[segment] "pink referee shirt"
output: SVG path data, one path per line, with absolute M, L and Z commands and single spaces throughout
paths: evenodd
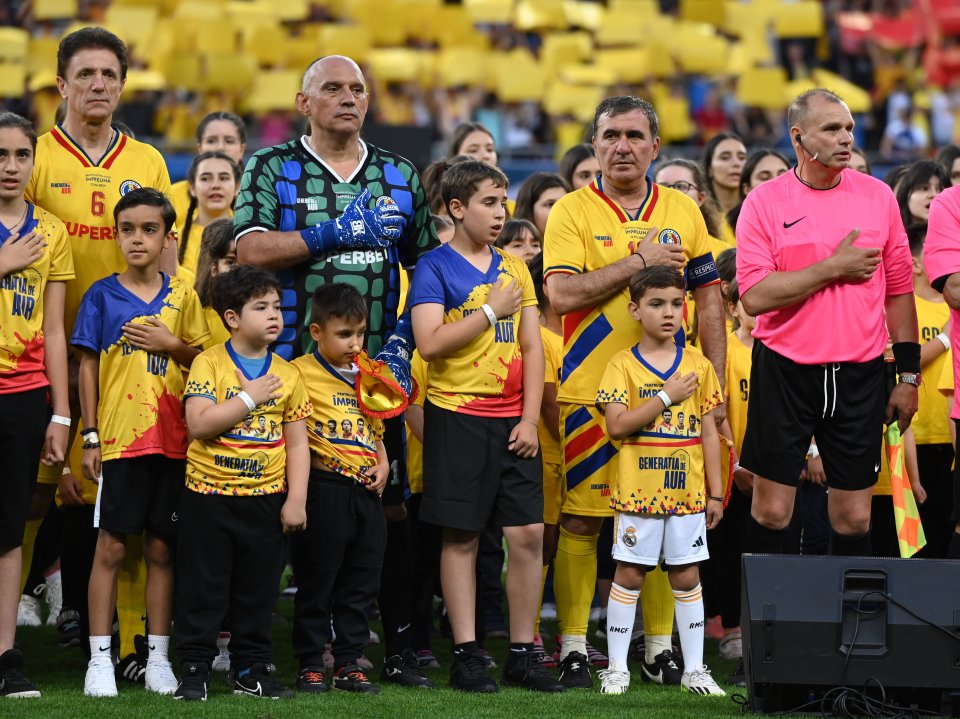
M 772 272 L 798 271 L 830 256 L 848 233 L 858 227 L 861 231 L 854 246 L 882 249 L 882 263 L 869 281 L 862 283 L 835 282 L 797 304 L 759 315 L 753 335 L 769 348 L 798 363 L 866 362 L 882 355 L 888 336 L 885 325 L 884 298 L 913 292 L 912 259 L 894 194 L 883 182 L 853 170 L 843 170 L 839 184 L 830 190 L 816 190 L 800 182 L 792 170 L 759 186 L 748 194 L 737 223 L 737 278 L 741 296 Z
M 923 252 L 923 258 L 927 274 L 932 284 L 942 290 L 943 284 L 950 275 L 960 271 L 960 186 L 949 188 L 936 197 L 931 205 L 928 221 L 928 229 Z M 951 308 L 950 315 L 950 339 L 953 350 L 953 360 L 955 391 L 960 374 L 960 312 Z M 960 402 L 955 402 L 950 418 L 960 419 Z

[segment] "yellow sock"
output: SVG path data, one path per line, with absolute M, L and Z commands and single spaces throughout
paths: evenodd
M 667 574 L 659 567 L 647 573 L 643 583 L 640 599 L 642 606 L 644 625 L 644 629 L 647 636 L 668 636 L 672 634 L 674 614 L 674 600 Z
M 596 559 L 598 535 L 583 536 L 571 533 L 561 526 L 559 532 L 558 550 L 554 563 L 554 584 L 560 633 L 564 636 L 586 636 L 591 605 L 594 594 L 597 571 Z
M 35 544 L 37 536 L 42 520 L 27 520 L 25 527 L 22 545 L 22 561 L 20 585 L 21 593 L 22 591 L 31 567 Z
M 540 601 L 538 608 L 536 619 L 534 635 L 537 636 L 540 634 L 540 625 L 541 619 L 540 614 L 540 610 L 542 606 L 545 586 L 547 575 L 548 575 L 549 567 L 545 565 L 543 568 L 542 573 Z
M 119 656 L 123 658 L 135 652 L 134 636 L 138 634 L 145 635 L 146 631 L 143 618 L 146 614 L 145 598 L 146 584 L 146 571 L 143 555 L 143 546 L 142 537 L 128 535 L 125 556 L 118 576 L 117 609 L 120 631 L 120 649 Z

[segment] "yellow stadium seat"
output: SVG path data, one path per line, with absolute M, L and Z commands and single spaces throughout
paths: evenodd
M 604 16 L 600 25 L 595 34 L 595 40 L 598 46 L 607 46 L 636 45 L 645 37 L 644 26 L 644 19 L 650 17 L 628 9 L 618 9 L 610 8 Z
M 610 0 L 608 4 L 608 10 L 618 12 L 621 10 L 625 10 L 636 13 L 642 16 L 647 16 L 660 13 L 658 0 Z
M 553 117 L 560 117 L 571 116 L 581 122 L 588 122 L 592 120 L 596 107 L 606 94 L 606 86 L 579 85 L 562 82 L 556 82 L 550 86 L 543 101 L 544 110 Z
M 373 76 L 380 82 L 417 82 L 421 76 L 421 69 L 424 62 L 423 52 L 405 48 L 378 48 L 371 51 L 366 62 Z
M 275 110 L 290 111 L 294 106 L 296 94 L 300 90 L 301 78 L 301 72 L 290 70 L 263 71 L 256 75 L 252 89 L 244 99 L 244 106 L 246 111 L 255 112 L 267 112 Z
M 558 29 L 566 29 L 566 21 L 563 8 L 563 0 L 519 0 L 516 7 L 514 21 L 514 27 L 519 30 L 524 31 Z
M 683 22 L 678 24 L 677 32 L 673 36 L 677 40 L 674 46 L 674 56 L 683 72 L 712 75 L 727 73 L 727 62 L 729 55 L 729 43 L 717 34 L 712 26 L 700 23 Z
M 635 47 L 633 48 L 613 48 L 597 50 L 594 56 L 594 63 L 607 68 L 614 72 L 619 82 L 634 83 L 639 83 L 645 80 L 649 75 L 649 47 Z
M 186 2 L 179 3 L 172 15 L 177 19 L 193 21 L 196 20 L 216 20 L 221 18 L 225 15 L 226 3 L 219 0 L 190 0 Z
M 785 70 L 780 67 L 764 67 L 762 68 L 748 68 L 740 75 L 737 85 L 737 99 L 744 105 L 766 109 L 784 109 L 788 104 L 784 100 L 787 79 Z
M 282 67 L 286 65 L 288 54 L 288 34 L 285 28 L 272 24 L 260 24 L 246 28 L 243 34 L 243 52 L 253 58 L 258 65 L 268 67 Z
M 707 23 L 716 27 L 721 26 L 724 20 L 724 10 L 723 3 L 719 0 L 681 0 L 680 5 L 679 14 L 681 19 L 694 22 Z
M 225 16 L 218 19 L 201 19 L 191 20 L 188 24 L 187 31 L 191 38 L 194 51 L 203 54 L 231 54 L 239 51 L 239 37 L 236 26 L 233 20 Z
M 607 9 L 602 5 L 592 1 L 565 0 L 564 9 L 567 25 L 573 28 L 582 28 L 595 33 L 602 24 Z
M 766 26 L 773 21 L 774 6 L 768 3 L 760 2 L 744 2 L 740 0 L 727 0 L 723 1 L 724 19 L 721 27 L 728 34 L 743 38 L 757 34 L 765 35 Z
M 269 4 L 274 8 L 274 15 L 275 19 L 281 22 L 292 22 L 305 20 L 309 16 L 310 10 L 310 3 L 306 0 L 268 0 Z
M 474 24 L 487 24 L 510 25 L 513 19 L 515 0 L 464 0 L 463 7 Z
M 304 70 L 308 65 L 321 56 L 319 39 L 319 24 L 302 24 L 297 28 L 300 34 L 286 38 L 287 68 Z
M 411 28 L 411 35 L 418 39 L 437 43 L 441 48 L 456 47 L 473 47 L 483 50 L 489 49 L 490 43 L 488 35 L 477 30 L 465 8 L 457 5 L 442 5 L 426 16 L 418 18 L 418 24 Z
M 152 6 L 135 6 L 111 5 L 107 10 L 105 21 L 105 26 L 123 39 L 125 43 L 137 48 L 152 35 L 159 13 L 159 8 Z
M 816 38 L 822 36 L 824 32 L 823 8 L 821 2 L 814 0 L 799 0 L 795 2 L 782 2 L 777 5 L 774 15 L 774 26 L 776 35 L 781 38 L 810 37 Z
M 255 58 L 245 53 L 235 53 L 233 54 L 219 54 L 209 55 L 204 58 L 202 81 L 204 91 L 221 91 L 242 92 L 249 89 L 259 69 Z
M 226 4 L 225 15 L 232 20 L 237 28 L 245 35 L 255 28 L 270 25 L 276 25 L 278 20 L 272 3 L 267 0 L 254 0 L 250 1 L 240 0 L 235 0 Z
M 540 51 L 540 60 L 548 77 L 554 77 L 564 65 L 575 63 L 588 60 L 592 53 L 592 39 L 590 34 L 586 32 L 565 32 L 544 34 Z
M 688 139 L 696 133 L 696 128 L 691 118 L 689 103 L 685 92 L 671 92 L 671 88 L 658 82 L 652 89 L 652 99 L 657 111 L 660 123 L 660 135 L 662 142 L 668 144 Z
M 31 75 L 45 71 L 56 73 L 57 63 L 57 51 L 59 44 L 59 39 L 54 37 L 31 37 L 29 41 L 26 62 L 27 73 Z
M 0 97 L 17 98 L 22 97 L 25 93 L 27 76 L 24 64 L 15 64 L 0 63 Z
M 806 78 L 802 78 L 787 82 L 784 86 L 783 95 L 784 106 L 788 106 L 796 97 L 803 93 L 816 87 L 812 79 Z
M 596 64 L 568 64 L 563 66 L 559 74 L 560 81 L 565 83 L 574 84 L 600 86 L 609 86 L 615 84 L 619 79 L 616 72 L 608 67 Z
M 1 27 L 0 32 L 0 97 L 23 97 L 26 88 L 29 34 L 23 30 L 11 27 Z
M 35 20 L 59 20 L 76 17 L 78 13 L 78 5 L 77 0 L 33 0 L 32 5 L 32 15 Z
M 541 101 L 543 97 L 546 81 L 546 77 L 542 66 L 525 50 L 519 49 L 500 55 L 497 59 L 496 93 L 501 102 Z
M 164 75 L 160 72 L 145 70 L 129 69 L 123 91 L 124 95 L 142 91 L 150 91 L 157 92 L 165 90 L 167 86 L 167 81 Z
M 173 53 L 166 58 L 162 64 L 164 74 L 170 87 L 196 91 L 202 89 L 202 83 L 200 59 L 198 55 L 186 53 Z
M 870 112 L 872 105 L 870 93 L 846 79 L 834 73 L 821 69 L 814 69 L 813 74 L 813 79 L 816 86 L 830 89 L 842 98 L 854 114 Z
M 32 93 L 36 93 L 42 90 L 49 89 L 57 89 L 56 75 L 53 72 L 42 71 L 30 75 L 28 84 L 28 88 Z
M 318 57 L 333 54 L 342 54 L 350 57 L 360 64 L 366 62 L 372 45 L 371 36 L 368 28 L 356 25 L 327 24 L 322 27 L 318 34 Z
M 452 47 L 441 50 L 437 55 L 436 62 L 437 83 L 441 87 L 448 88 L 460 86 L 475 85 L 482 85 L 486 80 L 485 76 L 490 72 L 488 53 L 477 48 L 463 47 Z

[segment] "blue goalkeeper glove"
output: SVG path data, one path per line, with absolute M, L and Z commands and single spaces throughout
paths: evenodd
M 371 196 L 369 190 L 364 190 L 346 207 L 341 215 L 301 231 L 301 235 L 313 257 L 332 251 L 346 249 L 387 248 L 401 236 L 406 226 L 406 219 L 394 201 L 387 196 L 379 198 L 374 210 L 367 207 Z
M 393 333 L 387 340 L 374 359 L 383 362 L 389 367 L 400 386 L 411 400 L 414 389 L 411 368 L 411 359 L 414 347 L 414 342 L 409 311 L 399 317 Z

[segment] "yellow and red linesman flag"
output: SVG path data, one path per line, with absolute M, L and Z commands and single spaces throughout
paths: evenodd
M 926 540 L 915 500 L 904 463 L 903 442 L 896 420 L 888 427 L 886 435 L 888 457 L 891 476 L 891 486 L 899 548 L 901 557 L 909 558 L 925 546 Z

